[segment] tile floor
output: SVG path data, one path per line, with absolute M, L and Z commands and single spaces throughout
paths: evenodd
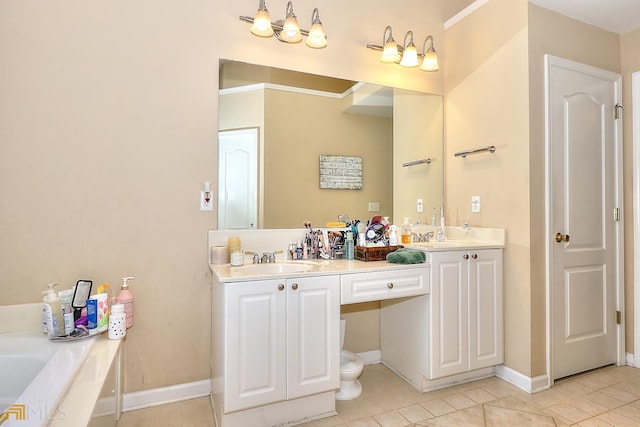
M 366 366 L 360 379 L 363 385 L 363 393 L 357 400 L 337 402 L 338 415 L 302 425 L 316 427 L 392 427 L 409 426 L 520 427 L 553 427 L 576 426 L 584 427 L 617 426 L 640 426 L 640 369 L 628 367 L 606 367 L 559 381 L 549 390 L 531 395 L 497 378 L 490 378 L 429 393 L 419 393 L 381 364 Z M 213 426 L 210 402 L 208 397 L 124 413 L 118 427 L 147 426 Z

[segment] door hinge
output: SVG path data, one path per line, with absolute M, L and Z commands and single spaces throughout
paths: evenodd
M 617 310 L 615 314 L 616 320 L 616 324 L 621 324 L 622 322 L 622 315 L 621 311 Z
M 617 103 L 618 104 L 615 104 L 613 113 L 614 117 L 616 120 L 620 118 L 620 110 L 624 109 L 624 108 L 621 104 Z
M 614 208 L 613 211 L 613 218 L 614 222 L 619 222 L 620 220 L 620 208 Z

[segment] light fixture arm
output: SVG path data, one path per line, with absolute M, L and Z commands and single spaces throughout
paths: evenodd
M 383 46 L 388 42 L 393 42 L 394 40 L 392 32 L 392 28 L 391 26 L 387 26 L 384 31 L 383 33 L 383 37 L 382 46 Z M 388 30 L 389 35 L 387 38 L 387 32 Z
M 403 42 L 403 47 L 405 50 L 408 45 L 407 44 L 407 36 L 410 36 L 409 46 L 414 44 L 413 35 L 413 33 L 410 29 L 405 35 Z
M 435 52 L 434 46 L 433 43 L 433 37 L 430 35 L 426 37 L 423 43 L 422 52 L 422 56 L 423 56 L 428 52 Z M 429 46 L 428 49 L 426 48 L 427 42 L 429 42 Z

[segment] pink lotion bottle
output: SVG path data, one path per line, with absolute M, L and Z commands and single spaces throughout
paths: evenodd
M 134 308 L 134 298 L 132 293 L 129 289 L 128 280 L 134 280 L 134 277 L 123 277 L 122 282 L 121 289 L 116 298 L 116 303 L 124 305 L 124 310 L 126 317 L 126 328 L 130 328 L 133 324 Z

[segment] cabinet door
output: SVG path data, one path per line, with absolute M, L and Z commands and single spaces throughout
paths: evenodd
M 430 253 L 432 278 L 430 299 L 430 342 L 429 379 L 434 379 L 466 371 L 468 370 L 468 263 L 464 256 L 467 252 L 461 251 L 435 252 Z
M 469 251 L 470 256 L 469 261 L 469 340 L 470 370 L 497 365 L 503 363 L 503 300 L 502 277 L 502 250 L 496 249 L 494 250 L 483 250 Z
M 267 280 L 261 281 L 226 284 L 225 305 L 225 379 L 225 390 L 224 409 L 225 413 L 285 400 L 286 396 L 286 296 L 284 280 Z
M 317 277 L 291 279 L 287 280 L 287 328 L 288 332 L 287 351 L 287 398 L 290 399 L 327 391 L 339 388 L 339 365 L 340 289 L 339 276 L 321 276 Z

